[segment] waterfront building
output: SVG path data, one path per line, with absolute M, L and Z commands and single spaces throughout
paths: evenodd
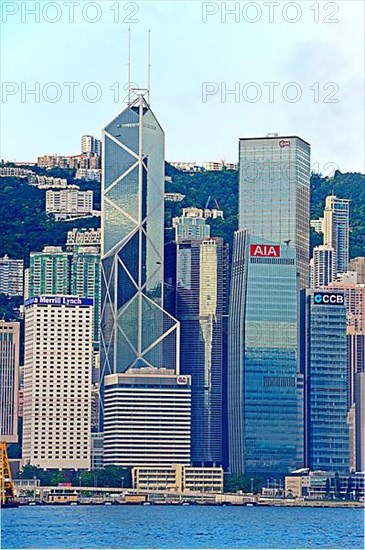
M 7 443 L 14 443 L 18 441 L 18 398 L 19 376 L 20 327 L 20 322 L 8 322 L 0 319 L 0 431 L 0 441 Z
M 101 374 L 124 373 L 131 369 L 138 370 L 144 368 L 166 369 L 173 373 L 178 370 L 178 349 L 177 345 L 179 326 L 176 320 L 163 309 L 164 239 L 164 133 L 143 95 L 140 95 L 103 130 L 103 150 L 104 154 L 102 231 L 103 237 L 102 266 Z
M 95 344 L 99 341 L 100 297 L 100 252 L 98 246 L 78 244 L 83 241 L 84 233 L 79 236 L 77 230 L 70 238 L 72 242 L 71 251 L 63 251 L 61 247 L 45 247 L 42 252 L 31 252 L 29 274 L 27 278 L 27 296 L 32 297 L 44 294 L 69 294 L 81 297 L 92 298 L 94 303 L 93 314 L 93 336 Z M 96 240 L 100 236 L 95 230 L 95 234 L 87 235 L 86 241 Z
M 176 289 L 174 314 L 181 324 L 180 357 L 180 373 L 192 376 L 192 464 L 197 465 L 221 465 L 224 461 L 224 409 L 225 397 L 223 388 L 225 373 L 225 321 L 227 314 L 227 281 L 228 249 L 222 238 L 207 238 L 205 239 L 179 239 L 176 245 L 176 261 L 172 262 L 176 280 Z
M 24 261 L 20 259 L 12 259 L 7 255 L 3 255 L 5 256 L 0 258 L 0 294 L 4 294 L 7 296 L 22 296 L 23 294 Z
M 336 268 L 334 250 L 331 246 L 321 245 L 313 248 L 313 272 L 311 284 L 311 288 L 319 288 L 327 285 L 332 282 L 335 278 L 335 266 Z
M 190 462 L 190 378 L 185 386 L 176 382 L 179 371 L 179 323 L 164 308 L 164 132 L 146 100 L 147 93 L 142 92 L 134 97 L 126 108 L 103 129 L 102 230 L 102 297 L 100 364 L 102 405 L 100 419 L 104 426 L 104 459 L 107 464 L 133 465 L 159 463 Z M 129 416 L 122 414 L 123 408 L 118 405 L 118 398 L 132 409 Z M 146 402 L 146 408 L 141 410 L 142 425 L 139 420 L 137 405 L 140 399 Z M 184 403 L 182 413 L 178 412 L 181 399 Z M 151 418 L 147 413 L 149 407 L 153 414 Z M 128 387 L 132 378 L 134 388 Z M 147 434 L 152 433 L 153 441 Z
M 365 372 L 363 371 L 355 374 L 355 427 L 356 449 L 356 456 L 355 463 L 357 472 L 365 472 Z
M 336 273 L 341 273 L 347 270 L 349 261 L 349 226 L 350 210 L 349 205 L 350 201 L 347 199 L 341 199 L 333 195 L 326 197 L 323 225 L 324 244 L 332 247 L 335 251 Z
M 192 492 L 209 493 L 223 493 L 223 467 L 197 467 L 187 466 L 183 464 L 172 464 L 172 466 L 152 466 L 136 467 L 132 468 L 132 473 L 133 489 L 140 491 L 147 490 L 166 491 L 178 493 Z
M 364 497 L 365 483 L 365 478 L 363 473 L 339 474 L 335 472 L 319 470 L 320 471 L 312 471 L 308 468 L 302 468 L 292 472 L 285 478 L 285 497 L 296 498 L 306 497 L 314 499 L 334 499 L 343 498 L 357 500 Z
M 348 404 L 347 395 L 347 348 L 345 295 L 339 292 L 310 290 L 302 292 L 301 303 L 301 365 L 305 380 L 305 465 L 314 470 L 324 470 L 346 474 L 349 470 L 349 431 L 347 423 Z
M 92 338 L 93 299 L 70 296 L 43 296 L 30 298 L 25 304 L 25 349 L 24 372 L 23 437 L 23 448 L 22 463 L 34 465 L 45 469 L 90 468 L 91 398 Z
M 175 463 L 189 465 L 191 456 L 190 443 L 191 403 L 191 377 L 184 375 L 169 374 L 167 369 L 156 370 L 151 368 L 149 373 L 145 368 L 142 375 L 137 369 L 124 374 L 114 374 L 106 376 L 104 380 L 104 465 L 113 464 L 120 466 L 153 466 L 170 466 Z
M 232 265 L 228 336 L 228 412 L 229 446 L 229 472 L 278 477 L 301 465 L 303 461 L 303 381 L 298 369 L 298 283 L 295 248 L 285 243 L 274 243 L 240 230 L 235 233 Z
M 295 248 L 297 256 L 297 268 L 300 275 L 300 286 L 306 288 L 309 284 L 309 231 L 310 161 L 310 145 L 297 136 L 280 137 L 276 135 L 272 137 L 252 138 L 240 138 L 239 146 L 239 229 L 248 229 L 252 235 L 276 242 L 290 241 L 290 245 Z
M 348 265 L 348 269 L 351 271 L 355 271 L 357 274 L 357 283 L 360 284 L 365 284 L 365 257 L 358 257 L 351 260 L 350 261 Z
M 97 470 L 103 468 L 103 433 L 97 432 L 93 432 L 95 433 L 91 433 L 91 470 Z M 94 485 L 97 486 L 97 479 L 96 474 L 94 480 Z

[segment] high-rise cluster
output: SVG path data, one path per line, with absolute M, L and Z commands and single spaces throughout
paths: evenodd
M 91 469 L 105 464 L 131 468 L 138 485 L 158 487 L 162 475 L 177 485 L 176 476 L 198 476 L 201 488 L 211 478 L 221 483 L 223 467 L 227 473 L 278 478 L 301 467 L 342 474 L 364 470 L 365 282 L 364 257 L 349 261 L 349 200 L 330 195 L 326 198 L 323 219 L 310 221 L 310 145 L 298 136 L 271 136 L 239 139 L 238 224 L 231 251 L 225 239 L 214 234 L 214 218 L 224 219 L 221 208 L 208 209 L 210 196 L 204 208 L 186 207 L 172 219 L 174 236 L 165 243 L 164 223 L 165 177 L 165 135 L 147 100 L 148 94 L 142 89 L 103 131 L 103 144 L 91 136 L 82 136 L 82 155 L 102 155 L 102 230 L 70 230 L 65 249 L 52 245 L 31 253 L 23 284 L 23 263 L 6 257 L 0 260 L 0 286 L 8 296 L 24 295 L 25 343 L 21 383 L 23 435 L 22 461 L 48 469 L 61 468 Z M 1 430 L 8 443 L 17 441 L 17 391 L 19 383 L 20 324 L 0 322 Z M 324 237 L 309 260 L 310 226 Z

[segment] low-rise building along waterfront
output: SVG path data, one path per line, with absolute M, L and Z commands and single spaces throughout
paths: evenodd
M 181 464 L 173 464 L 169 467 L 158 466 L 140 467 L 136 467 L 132 468 L 132 472 L 133 488 L 140 491 L 145 490 L 153 491 L 154 490 L 160 491 L 162 490 L 180 493 L 189 492 L 200 492 L 223 493 L 223 467 L 194 467 Z

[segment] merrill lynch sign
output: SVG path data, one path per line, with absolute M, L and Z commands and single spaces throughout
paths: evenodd
M 55 305 L 78 306 L 93 306 L 93 299 L 89 298 L 83 298 L 67 296 L 39 296 L 28 299 L 25 303 L 25 307 L 33 304 L 46 305 Z

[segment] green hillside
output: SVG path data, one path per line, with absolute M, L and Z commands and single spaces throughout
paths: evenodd
M 172 178 L 172 182 L 166 184 L 166 192 L 178 192 L 185 195 L 185 199 L 180 203 L 166 203 L 166 223 L 170 223 L 171 215 L 178 215 L 183 207 L 190 206 L 204 207 L 210 195 L 212 208 L 216 199 L 224 214 L 224 220 L 211 220 L 212 234 L 216 236 L 222 236 L 232 245 L 233 233 L 237 228 L 238 212 L 238 172 L 234 171 L 212 172 L 206 172 L 190 174 L 178 172 L 170 168 L 166 171 Z M 350 209 L 351 213 L 350 252 L 351 257 L 365 256 L 365 176 L 359 173 L 343 173 L 336 171 L 334 178 L 327 178 L 317 174 L 311 174 L 311 218 L 317 218 L 323 216 L 325 197 L 331 193 L 341 198 L 348 198 L 351 202 Z M 321 243 L 323 237 L 313 231 L 311 235 L 311 247 Z
M 53 217 L 45 214 L 45 191 L 29 185 L 24 179 L 16 178 L 0 178 L 0 222 L 1 226 L 0 257 L 7 253 L 10 257 L 25 259 L 25 265 L 29 266 L 29 252 L 34 251 L 40 251 L 45 245 L 64 246 L 68 230 L 74 227 L 98 227 L 101 219 L 96 217 L 65 222 L 56 222 Z
M 46 245 L 64 245 L 68 229 L 75 227 L 99 227 L 101 218 L 92 218 L 63 222 L 55 222 L 53 217 L 45 214 L 45 192 L 27 184 L 24 179 L 14 178 L 0 178 L 0 213 L 1 225 L 0 256 L 7 254 L 14 258 L 23 258 L 28 266 L 30 251 L 40 251 Z M 171 218 L 180 214 L 183 207 L 190 206 L 205 207 L 210 196 L 210 208 L 215 207 L 215 200 L 224 213 L 224 220 L 210 220 L 213 235 L 223 237 L 232 245 L 233 234 L 237 227 L 238 201 L 238 175 L 237 171 L 207 172 L 188 174 L 178 172 L 167 164 L 166 173 L 172 177 L 172 183 L 166 182 L 166 192 L 179 192 L 186 195 L 184 201 L 180 203 L 167 202 L 165 216 L 167 240 L 172 238 Z M 311 218 L 318 218 L 323 214 L 325 196 L 333 193 L 339 197 L 351 199 L 351 231 L 350 235 L 351 257 L 365 256 L 365 176 L 358 173 L 340 173 L 338 170 L 333 178 L 324 178 L 314 173 L 311 178 Z M 94 182 L 76 181 L 82 189 L 93 189 L 95 207 L 100 208 L 100 185 Z M 311 232 L 311 246 L 321 243 L 321 235 Z M 57 176 L 66 176 L 60 170 Z M 49 170 L 48 175 L 57 175 Z

